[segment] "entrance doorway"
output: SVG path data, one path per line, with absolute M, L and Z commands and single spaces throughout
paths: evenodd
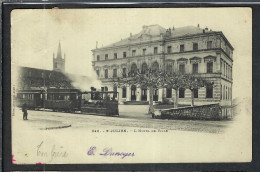
M 143 101 L 147 101 L 147 88 L 142 88 L 141 100 Z
M 136 101 L 136 87 L 137 86 L 133 85 L 131 87 L 131 101 Z
M 158 101 L 158 89 L 155 89 L 154 92 L 153 97 L 153 101 Z

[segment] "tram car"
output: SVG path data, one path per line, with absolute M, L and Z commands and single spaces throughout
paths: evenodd
M 22 90 L 17 93 L 16 102 L 16 106 L 18 107 L 22 107 L 25 102 L 26 104 L 28 109 L 34 109 L 32 110 L 38 109 L 43 107 L 44 99 L 44 91 L 42 90 Z
M 118 96 L 118 92 L 106 91 L 94 91 L 82 92 L 77 89 L 58 89 L 50 88 L 46 90 L 22 90 L 17 93 L 16 104 L 18 107 L 22 107 L 25 102 L 29 110 L 30 109 L 36 110 L 41 108 L 46 109 L 50 109 L 54 111 L 70 112 L 74 112 L 79 111 L 82 113 L 91 114 L 105 115 L 110 116 L 119 116 L 118 106 L 118 102 L 117 98 Z
M 79 89 L 48 89 L 47 92 L 47 99 L 44 100 L 44 108 L 47 109 L 51 109 L 54 111 L 60 111 L 71 112 L 80 111 L 81 94 Z

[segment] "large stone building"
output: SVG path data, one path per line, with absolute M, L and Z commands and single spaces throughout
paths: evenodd
M 62 53 L 60 41 L 59 43 L 56 57 L 56 59 L 54 53 L 53 56 L 53 70 L 40 69 L 36 68 L 24 67 L 19 66 L 17 69 L 18 76 L 17 81 L 18 84 L 17 87 L 18 90 L 28 90 L 35 89 L 54 88 L 67 88 L 69 89 L 74 88 L 72 84 L 72 81 L 70 75 L 66 74 L 65 71 L 65 55 L 64 53 L 64 58 L 62 58 Z
M 53 69 L 51 70 L 42 69 L 27 67 L 20 67 L 22 66 L 17 67 L 17 74 L 18 74 L 16 79 L 17 86 L 17 90 L 36 90 L 49 88 L 66 89 L 80 89 L 84 91 L 89 91 L 92 89 L 89 85 L 92 81 L 90 77 L 75 74 L 67 73 L 65 70 L 65 52 L 63 58 L 62 56 L 62 52 L 61 45 L 59 42 L 57 53 L 55 58 L 55 54 L 53 54 Z
M 93 54 L 93 67 L 105 88 L 111 91 L 116 89 L 119 93 L 119 100 L 124 102 L 127 101 L 149 101 L 149 90 L 146 88 L 139 88 L 135 86 L 129 86 L 125 88 L 117 88 L 113 85 L 115 77 L 127 77 L 127 73 L 131 70 L 138 70 L 142 71 L 146 68 L 156 68 L 160 69 L 165 68 L 165 70 L 177 73 L 200 75 L 214 82 L 213 87 L 202 88 L 194 92 L 195 101 L 195 105 L 219 103 L 223 106 L 228 106 L 232 105 L 232 85 L 233 47 L 221 31 L 213 31 L 207 28 L 203 28 L 191 26 L 176 28 L 172 28 L 166 29 L 158 25 L 152 25 L 148 26 L 143 26 L 142 32 L 132 35 L 131 32 L 129 37 L 113 44 L 92 50 Z M 155 101 L 161 101 L 165 98 L 170 99 L 175 99 L 175 91 L 171 89 L 161 88 L 153 92 Z M 190 104 L 191 98 L 191 93 L 189 89 L 179 89 L 179 104 Z

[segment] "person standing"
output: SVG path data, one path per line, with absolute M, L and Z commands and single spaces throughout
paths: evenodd
M 27 116 L 28 116 L 26 103 L 24 103 L 22 107 L 23 115 L 23 120 L 27 120 Z

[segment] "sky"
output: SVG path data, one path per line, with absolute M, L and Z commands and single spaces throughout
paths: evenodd
M 66 72 L 71 73 L 89 76 L 93 75 L 92 64 L 92 54 L 91 50 L 96 47 L 96 41 L 98 41 L 98 48 L 121 40 L 122 39 L 129 37 L 130 33 L 136 34 L 141 31 L 143 25 L 147 25 L 158 24 L 165 28 L 174 27 L 176 28 L 186 26 L 197 26 L 199 23 L 201 28 L 207 27 L 215 31 L 222 31 L 235 49 L 233 54 L 234 62 L 233 70 L 234 78 L 234 87 L 239 86 L 239 79 L 243 78 L 247 78 L 249 83 L 251 78 L 248 74 L 252 72 L 251 64 L 252 58 L 252 13 L 250 8 L 154 8 L 152 9 L 148 8 L 144 9 L 136 8 L 126 9 L 128 8 L 121 9 L 116 9 L 17 9 L 12 11 L 11 16 L 11 51 L 12 63 L 17 65 L 51 70 L 53 53 L 57 54 L 59 40 L 61 44 L 62 53 L 66 53 Z

